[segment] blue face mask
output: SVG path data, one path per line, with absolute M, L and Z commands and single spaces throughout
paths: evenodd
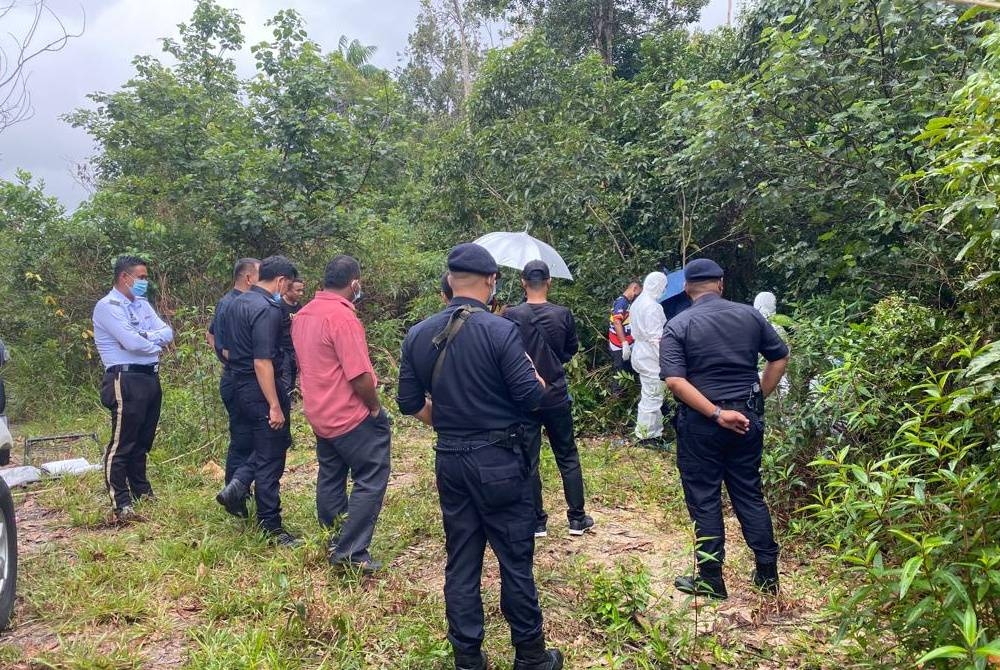
M 282 294 L 279 292 L 276 292 L 272 293 L 272 298 L 276 303 L 280 303 L 282 299 Z
M 135 279 L 131 289 L 133 296 L 138 297 L 143 297 L 146 295 L 148 287 L 148 280 L 144 279 Z

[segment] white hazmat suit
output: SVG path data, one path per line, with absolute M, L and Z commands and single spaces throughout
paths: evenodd
M 776 295 L 770 292 L 762 292 L 757 294 L 754 300 L 754 306 L 770 323 L 776 314 Z M 787 394 L 790 389 L 790 383 L 785 374 L 779 381 L 776 391 L 779 398 Z M 788 345 L 788 337 L 786 332 L 782 326 L 772 323 L 779 337 Z
M 659 438 L 663 431 L 661 407 L 664 399 L 665 383 L 660 379 L 659 346 L 666 320 L 662 306 L 657 300 L 664 291 L 667 283 L 667 276 L 659 271 L 646 275 L 641 293 L 632 304 L 630 311 L 631 331 L 633 338 L 631 361 L 633 368 L 640 378 L 641 394 L 638 406 L 635 435 L 639 439 Z

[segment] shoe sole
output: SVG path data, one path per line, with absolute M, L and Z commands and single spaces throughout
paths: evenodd
M 547 537 L 547 532 L 536 532 L 534 535 L 535 538 L 542 538 Z
M 249 512 L 245 507 L 245 499 L 243 508 L 234 508 L 229 506 L 221 495 L 222 494 L 217 494 L 215 498 L 218 503 L 223 506 L 226 511 L 233 516 L 244 519 L 249 518 Z
M 581 536 L 588 532 L 593 531 L 594 525 L 582 530 L 569 529 L 569 535 L 574 536 Z

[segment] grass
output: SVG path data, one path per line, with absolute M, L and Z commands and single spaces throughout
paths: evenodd
M 46 482 L 16 494 L 21 534 L 21 567 L 14 629 L 0 638 L 0 666 L 7 668 L 415 668 L 437 670 L 452 667 L 443 609 L 443 534 L 434 483 L 431 433 L 404 418 L 394 427 L 393 476 L 371 552 L 390 566 L 383 577 L 366 579 L 332 571 L 325 562 L 326 537 L 315 520 L 315 456 L 303 417 L 296 417 L 296 448 L 290 452 L 281 495 L 287 526 L 303 534 L 307 545 L 294 551 L 272 547 L 260 533 L 230 517 L 213 501 L 221 479 L 223 423 L 182 393 L 169 394 L 160 437 L 151 458 L 150 473 L 158 498 L 140 506 L 146 521 L 125 527 L 111 525 L 100 473 Z M 732 598 L 722 605 L 693 602 L 672 590 L 672 577 L 690 564 L 692 538 L 671 455 L 617 446 L 610 440 L 590 439 L 580 442 L 590 510 L 598 522 L 597 532 L 573 539 L 566 532 L 558 473 L 547 450 L 542 462 L 550 535 L 536 545 L 536 575 L 549 641 L 566 651 L 568 668 L 837 667 L 848 652 L 829 642 L 834 632 L 822 618 L 823 594 L 830 588 L 823 560 L 787 543 L 783 550 L 783 595 L 780 601 L 755 595 L 745 583 L 753 563 L 730 516 L 727 573 Z M 498 670 L 511 668 L 509 633 L 499 609 L 499 580 L 495 560 L 488 551 L 484 582 L 488 653 Z M 20 435 L 106 429 L 104 415 L 93 412 L 83 419 L 16 427 Z

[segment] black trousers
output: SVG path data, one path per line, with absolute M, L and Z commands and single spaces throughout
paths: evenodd
M 630 361 L 624 361 L 622 349 L 616 350 L 609 350 L 612 362 L 613 376 L 611 382 L 611 390 L 612 394 L 616 395 L 620 393 L 622 388 L 617 376 L 618 373 L 623 371 L 629 374 L 630 376 L 635 377 L 635 373 L 633 369 Z
M 297 378 L 297 365 L 295 357 L 294 350 L 285 350 L 283 354 L 282 362 L 280 368 L 276 373 L 278 380 L 285 390 L 288 395 L 294 391 Z
M 225 370 L 220 380 L 219 390 L 222 401 L 227 412 L 230 438 L 225 465 L 225 483 L 229 483 L 237 469 L 249 459 L 253 451 L 252 430 L 248 425 L 239 421 L 235 379 L 230 371 Z
M 346 514 L 346 519 L 330 543 L 333 559 L 359 562 L 371 559 L 369 549 L 375 526 L 382 508 L 390 472 L 390 452 L 391 430 L 387 414 L 383 410 L 377 418 L 368 417 L 346 434 L 333 438 L 317 437 L 317 455 L 319 467 L 316 498 L 318 519 L 323 525 L 331 527 L 338 516 Z M 350 498 L 347 494 L 348 475 L 353 482 Z
M 547 521 L 542 492 L 542 484 L 539 467 L 543 426 L 561 476 L 569 521 L 580 520 L 585 516 L 584 486 L 578 451 L 575 440 L 571 403 L 559 407 L 543 409 L 532 414 L 535 423 L 526 427 L 526 440 L 531 458 L 531 485 L 536 517 L 536 525 L 545 525 Z
M 482 442 L 439 438 L 436 454 L 435 470 L 446 538 L 447 559 L 444 591 L 449 640 L 457 654 L 474 655 L 479 652 L 484 638 L 484 615 L 481 594 L 481 581 L 484 551 L 488 541 L 499 562 L 501 582 L 501 610 L 510 627 L 512 643 L 516 645 L 535 639 L 542 633 L 542 618 L 532 569 L 534 546 L 535 513 L 528 482 L 530 464 L 523 447 L 515 449 Z
M 111 411 L 111 438 L 106 448 L 103 460 L 105 483 L 115 509 L 120 509 L 145 496 L 152 495 L 153 491 L 146 474 L 147 456 L 152 447 L 161 410 L 162 393 L 158 375 L 137 372 L 106 372 L 102 380 L 101 403 Z
M 725 534 L 721 504 L 721 486 L 724 482 L 746 542 L 760 563 L 775 563 L 780 549 L 775 541 L 770 514 L 762 495 L 760 472 L 764 427 L 763 420 L 752 411 L 743 412 L 750 420 L 750 429 L 742 436 L 681 405 L 677 417 L 677 431 L 678 435 L 677 464 L 689 513 L 695 525 L 698 541 L 699 562 L 718 561 L 719 565 L 725 560 Z
M 267 402 L 254 374 L 244 375 L 235 375 L 235 394 L 237 419 L 240 429 L 249 431 L 252 447 L 250 457 L 232 473 L 232 477 L 247 485 L 253 483 L 259 524 L 266 530 L 278 530 L 282 528 L 280 497 L 280 479 L 284 472 L 287 452 L 291 439 L 288 421 L 290 411 L 288 395 L 278 381 L 277 390 L 285 420 L 284 426 L 276 431 L 270 427 L 268 418 L 269 410 Z

